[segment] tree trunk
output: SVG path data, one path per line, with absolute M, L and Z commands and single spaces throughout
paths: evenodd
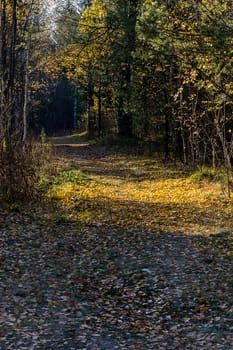
M 87 101 L 88 119 L 88 132 L 89 136 L 96 136 L 96 117 L 94 109 L 94 87 L 91 79 L 89 76 L 88 86 Z
M 74 130 L 77 130 L 78 128 L 77 111 L 78 101 L 78 97 L 77 95 L 78 91 L 78 87 L 76 83 L 75 87 L 74 96 L 73 114 L 73 124 Z
M 187 162 L 187 154 L 186 143 L 184 130 L 182 125 L 181 127 L 181 137 L 182 141 L 183 155 L 183 162 L 186 166 Z
M 101 84 L 98 89 L 98 135 L 100 136 L 102 132 L 102 106 L 101 91 Z
M 29 65 L 30 44 L 30 33 L 29 36 L 27 43 L 26 59 L 25 66 L 25 81 L 24 92 L 24 96 L 23 115 L 23 142 L 25 143 L 27 136 L 27 128 L 28 130 L 27 119 L 28 101 L 29 82 L 29 73 L 28 69 Z
M 12 7 L 12 21 L 11 38 L 10 57 L 10 61 L 9 80 L 9 90 L 12 96 L 13 93 L 15 76 L 15 70 L 16 66 L 15 59 L 16 37 L 17 23 L 17 17 L 16 8 L 17 0 L 13 0 Z
M 6 81 L 6 76 L 7 72 L 6 67 L 7 69 L 7 53 L 6 34 L 6 1 L 4 0 L 0 0 L 0 12 L 1 10 L 0 17 L 0 23 L 1 41 L 0 43 L 1 47 L 1 51 L 0 49 L 1 57 L 1 64 L 0 71 L 2 83 Z M 1 90 L 2 92 L 5 91 L 5 86 L 3 85 Z

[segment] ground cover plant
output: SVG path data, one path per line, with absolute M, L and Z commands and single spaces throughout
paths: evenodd
M 34 205 L 30 210 L 16 205 L 0 212 L 0 252 L 0 290 L 1 296 L 0 313 L 0 349 L 143 349 L 231 349 L 233 339 L 232 316 L 232 271 L 232 201 L 223 192 L 218 182 L 192 182 L 189 173 L 181 166 L 165 165 L 157 159 L 137 155 L 133 152 L 104 146 L 91 145 L 85 140 L 73 144 L 63 138 L 57 140 L 57 155 L 54 161 L 56 169 L 41 186 L 48 197 L 42 206 Z

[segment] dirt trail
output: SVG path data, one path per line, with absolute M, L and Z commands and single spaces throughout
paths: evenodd
M 94 178 L 89 188 L 82 187 L 77 198 L 71 197 L 73 204 L 64 209 L 66 215 L 62 216 L 60 212 L 47 214 L 12 212 L 6 217 L 5 212 L 0 212 L 1 233 L 0 238 L 0 311 L 0 350 L 49 349 L 80 349 L 84 350 L 141 349 L 145 350 L 232 349 L 233 337 L 232 316 L 232 234 L 225 232 L 213 235 L 188 234 L 176 230 L 172 231 L 156 218 L 161 203 L 147 202 L 149 193 L 143 195 L 142 190 L 148 183 L 163 177 L 158 166 L 155 180 L 156 162 L 139 161 L 119 152 L 117 148 L 113 152 L 105 148 L 87 144 L 67 145 L 62 144 L 58 150 L 59 156 Z M 82 217 L 84 210 L 88 217 L 80 223 L 75 215 Z M 114 194 L 114 198 L 109 197 L 109 188 Z

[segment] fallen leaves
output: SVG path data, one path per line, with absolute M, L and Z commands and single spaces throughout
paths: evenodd
M 225 229 L 232 224 L 231 202 L 219 199 L 217 190 L 207 196 L 204 189 L 189 183 L 183 173 L 173 168 L 166 168 L 156 161 L 126 157 L 117 155 L 91 161 L 90 153 L 86 163 L 82 152 L 82 162 L 72 159 L 73 167 L 82 164 L 82 168 L 93 180 L 86 183 L 60 183 L 51 189 L 50 195 L 56 198 L 56 211 L 47 203 L 44 208 L 29 212 L 21 208 L 16 212 L 0 211 L 0 223 L 1 227 L 0 244 L 1 257 L 0 262 L 0 348 L 25 350 L 32 349 L 158 349 L 219 349 L 230 348 L 233 339 L 232 318 L 232 233 L 228 231 L 213 234 L 220 222 Z
M 87 168 L 83 167 L 83 171 L 87 171 L 92 181 L 81 183 L 64 183 L 52 187 L 49 194 L 50 198 L 58 198 L 66 210 L 76 211 L 78 219 L 83 222 L 92 222 L 96 224 L 113 223 L 123 227 L 131 225 L 135 227 L 140 225 L 148 228 L 184 232 L 188 233 L 207 232 L 230 229 L 233 225 L 233 218 L 231 214 L 232 202 L 221 197 L 217 185 L 210 184 L 206 187 L 191 183 L 182 170 L 175 172 L 173 168 L 164 167 L 161 163 L 152 161 L 153 167 L 144 160 L 140 161 L 136 158 L 116 157 L 104 160 L 95 161 L 92 169 L 89 161 Z M 139 182 L 137 168 L 134 164 L 140 164 L 140 180 Z M 78 160 L 76 166 L 80 166 Z M 121 168 L 125 166 L 124 172 Z

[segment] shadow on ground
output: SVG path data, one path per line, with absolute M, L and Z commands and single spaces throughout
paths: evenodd
M 0 272 L 1 311 L 0 318 L 0 348 L 5 349 L 91 349 L 170 349 L 230 349 L 232 342 L 232 253 L 232 234 L 224 232 L 206 237 L 195 235 L 191 236 L 159 230 L 147 230 L 145 226 L 140 228 L 122 227 L 116 223 L 99 225 L 94 223 L 81 227 L 73 221 L 58 221 L 48 216 L 43 218 L 25 214 L 17 213 L 12 216 L 1 213 L 1 226 L 0 247 L 1 251 Z

